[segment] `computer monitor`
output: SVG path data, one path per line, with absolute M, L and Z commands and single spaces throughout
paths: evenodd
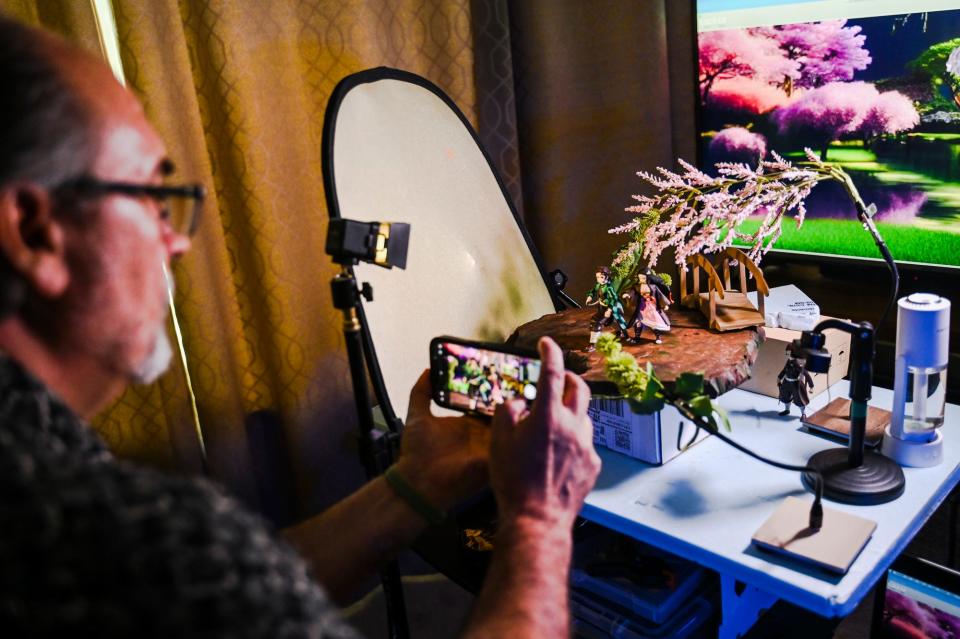
M 960 4 L 937 0 L 697 0 L 700 161 L 708 172 L 719 160 L 756 164 L 773 149 L 790 160 L 802 160 L 806 147 L 849 172 L 865 201 L 877 205 L 876 221 L 895 259 L 905 265 L 915 264 L 960 275 Z M 774 250 L 804 255 L 879 258 L 871 237 L 859 226 L 852 203 L 837 183 L 819 183 L 806 202 L 806 220 L 800 230 L 787 220 Z
M 957 637 L 960 631 L 960 573 L 919 558 L 904 555 L 899 557 L 878 585 L 875 595 L 870 638 L 875 639 L 909 639 Z

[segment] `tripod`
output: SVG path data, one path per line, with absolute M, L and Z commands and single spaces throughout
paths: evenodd
M 347 350 L 359 428 L 358 436 L 360 459 L 369 480 L 383 473 L 393 462 L 399 441 L 399 424 L 391 419 L 386 432 L 375 429 L 369 390 L 367 384 L 367 371 L 361 318 L 360 295 L 372 302 L 372 288 L 366 283 L 359 289 L 350 265 L 342 264 L 341 271 L 330 281 L 334 305 L 343 315 L 343 332 Z M 381 570 L 381 579 L 386 605 L 390 639 L 408 639 L 409 631 L 398 562 L 394 560 Z

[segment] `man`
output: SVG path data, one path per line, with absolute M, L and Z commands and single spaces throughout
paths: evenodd
M 0 73 L 6 86 L 0 96 L 0 374 L 0 626 L 6 636 L 221 636 L 226 637 L 353 636 L 326 598 L 341 600 L 427 526 L 417 507 L 379 477 L 327 511 L 286 532 L 308 563 L 270 533 L 264 524 L 204 481 L 171 477 L 114 460 L 85 422 L 132 382 L 148 381 L 164 369 L 170 353 L 164 328 L 166 284 L 160 266 L 189 249 L 189 237 L 175 230 L 158 198 L 194 192 L 187 188 L 159 188 L 172 167 L 163 145 L 134 98 L 115 82 L 104 64 L 56 38 L 0 17 Z M 551 340 L 539 344 L 543 365 L 540 395 L 529 414 L 521 401 L 503 404 L 492 423 L 430 415 L 429 378 L 424 374 L 414 387 L 396 475 L 435 509 L 446 510 L 490 481 L 499 506 L 501 522 L 490 572 L 464 634 L 471 636 L 564 636 L 568 633 L 567 582 L 573 521 L 600 468 L 586 412 L 589 394 L 581 379 L 563 370 L 561 351 Z

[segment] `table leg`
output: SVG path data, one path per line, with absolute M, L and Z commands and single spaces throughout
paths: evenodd
M 719 639 L 735 639 L 743 635 L 754 625 L 761 613 L 769 608 L 777 601 L 777 597 L 754 587 L 743 583 L 728 575 L 720 575 L 721 584 L 722 620 L 718 633 Z

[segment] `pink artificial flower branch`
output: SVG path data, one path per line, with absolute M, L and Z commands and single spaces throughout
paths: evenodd
M 771 150 L 772 161 L 763 161 L 754 169 L 743 163 L 718 163 L 716 178 L 682 160 L 678 161 L 684 172 L 678 173 L 658 167 L 657 173 L 637 172 L 638 176 L 660 191 L 654 196 L 632 195 L 638 204 L 624 209 L 636 215 L 632 221 L 609 230 L 612 234 L 631 234 L 632 238 L 614 257 L 613 264 L 618 265 L 638 254 L 652 268 L 665 250 L 671 247 L 675 249 L 675 261 L 681 266 L 691 255 L 723 251 L 737 240 L 749 246 L 747 253 L 757 263 L 779 238 L 784 216 L 793 211 L 797 226 L 801 227 L 806 213 L 804 201 L 818 181 L 829 180 L 840 181 L 853 202 L 862 208 L 862 200 L 849 176 L 839 167 L 823 162 L 809 149 L 805 149 L 807 161 L 792 164 Z M 741 233 L 738 228 L 750 216 L 763 216 L 759 228 L 752 234 Z

